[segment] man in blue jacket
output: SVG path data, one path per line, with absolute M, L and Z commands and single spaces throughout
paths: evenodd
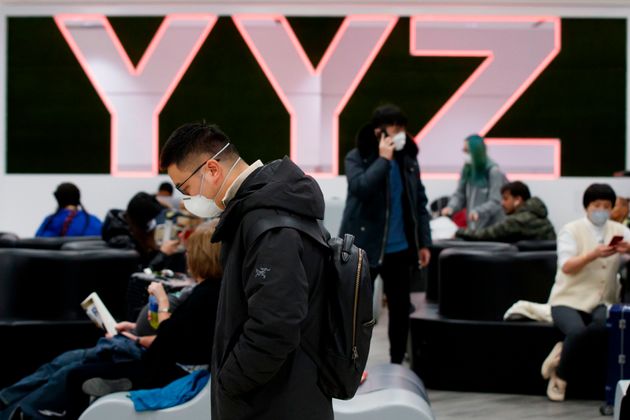
M 357 137 L 357 147 L 349 152 L 345 159 L 345 170 L 348 183 L 348 192 L 340 232 L 353 234 L 357 245 L 366 250 L 370 263 L 372 280 L 380 273 L 384 283 L 384 291 L 388 299 L 390 352 L 391 362 L 401 364 L 404 357 L 409 326 L 410 286 L 412 271 L 420 264 L 423 268 L 429 264 L 431 237 L 429 223 L 430 216 L 427 207 L 428 200 L 422 183 L 417 159 L 418 147 L 406 131 L 407 118 L 399 108 L 393 105 L 384 105 L 374 111 L 371 122 L 362 128 Z

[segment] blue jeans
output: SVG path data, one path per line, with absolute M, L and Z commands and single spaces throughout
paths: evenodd
M 141 357 L 141 350 L 134 342 L 123 336 L 117 336 L 112 339 L 101 338 L 95 347 L 65 352 L 48 363 L 43 365 L 32 374 L 24 378 L 18 382 L 0 391 L 0 401 L 7 406 L 4 410 L 0 411 L 0 420 L 9 419 L 14 410 L 19 406 L 24 413 L 35 418 L 47 418 L 39 413 L 38 409 L 45 409 L 60 413 L 65 411 L 67 405 L 66 396 L 66 382 L 69 372 L 87 362 L 106 360 L 116 361 L 137 360 Z
M 49 363 L 42 365 L 37 371 L 14 384 L 0 391 L 0 400 L 8 407 L 4 410 L 0 411 L 0 420 L 8 419 L 19 403 L 25 400 L 30 396 L 39 399 L 42 393 L 55 388 L 63 388 L 65 377 L 68 371 L 82 363 L 86 356 L 87 349 L 80 349 L 66 352 L 57 357 Z

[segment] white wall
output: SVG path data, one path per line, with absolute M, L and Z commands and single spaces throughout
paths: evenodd
M 360 2 L 345 0 L 325 0 L 318 2 L 303 0 L 284 2 L 265 0 L 236 0 L 228 2 L 220 0 L 173 0 L 168 2 L 152 0 L 111 1 L 97 0 L 0 0 L 0 52 L 6 50 L 6 17 L 11 16 L 49 16 L 56 13 L 102 13 L 110 15 L 159 15 L 178 12 L 205 12 L 229 15 L 236 13 L 279 13 L 287 15 L 344 15 L 354 13 L 381 13 L 407 15 L 429 14 L 516 15 L 550 15 L 566 17 L 630 18 L 630 3 L 626 0 L 527 0 L 516 2 L 509 0 L 439 0 L 431 2 L 419 2 L 415 0 L 398 0 L 390 2 L 379 0 L 365 0 Z M 5 175 L 6 57 L 4 51 L 0 56 L 0 196 L 2 200 L 0 207 L 0 231 L 12 231 L 22 236 L 32 236 L 44 216 L 55 209 L 55 204 L 52 192 L 60 182 L 73 181 L 82 189 L 84 203 L 89 210 L 102 218 L 111 207 L 123 208 L 134 193 L 141 190 L 152 192 L 165 177 L 145 178 L 114 178 L 104 175 Z M 601 179 L 563 178 L 556 181 L 529 181 L 532 192 L 545 200 L 550 210 L 552 222 L 558 227 L 582 214 L 581 197 L 584 188 L 592 182 L 609 182 L 622 195 L 630 196 L 630 179 Z M 336 232 L 341 210 L 345 199 L 345 177 L 320 180 L 329 203 L 331 231 Z M 456 185 L 454 180 L 426 180 L 426 185 L 430 199 L 450 194 Z M 630 169 L 630 129 L 626 141 L 626 168 Z M 630 71 L 628 79 L 626 96 L 630 96 Z M 627 126 L 630 121 L 630 107 L 627 107 Z M 627 47 L 630 54 L 630 41 Z
M 82 192 L 82 201 L 89 212 L 103 219 L 107 211 L 112 208 L 125 208 L 130 198 L 138 191 L 156 192 L 160 183 L 169 179 L 165 176 L 150 178 L 119 178 L 103 175 L 5 175 L 0 178 L 0 195 L 2 202 L 0 209 L 0 231 L 11 231 L 22 237 L 32 237 L 44 217 L 54 211 L 57 205 L 52 193 L 60 182 L 74 182 Z
M 45 216 L 55 210 L 56 204 L 52 193 L 59 183 L 69 181 L 78 185 L 82 193 L 82 200 L 88 210 L 102 219 L 109 208 L 125 208 L 128 201 L 137 191 L 155 192 L 159 184 L 169 178 L 165 176 L 150 178 L 118 178 L 102 175 L 5 175 L 0 178 L 0 195 L 2 202 L 0 209 L 0 231 L 11 231 L 22 237 L 32 237 Z M 630 178 L 562 178 L 555 181 L 526 181 L 533 195 L 540 196 L 548 206 L 551 219 L 557 229 L 569 221 L 584 215 L 581 203 L 583 190 L 592 182 L 605 182 L 610 184 L 619 195 L 630 196 Z M 333 233 L 337 233 L 346 195 L 346 181 L 344 176 L 319 180 L 327 202 L 327 226 Z M 425 184 L 429 200 L 452 193 L 457 182 L 452 180 L 426 180 Z
M 583 193 L 587 186 L 593 183 L 607 183 L 611 185 L 618 195 L 630 197 L 630 178 L 572 178 L 566 177 L 553 181 L 529 180 L 523 180 L 529 187 L 532 195 L 539 196 L 547 205 L 550 215 L 550 219 L 557 230 L 567 223 L 584 215 L 582 204 Z M 327 226 L 331 232 L 337 233 L 346 195 L 346 182 L 344 177 L 339 177 L 335 179 L 319 180 L 327 202 Z M 424 181 L 428 196 L 430 201 L 442 196 L 452 194 L 456 186 L 456 180 L 431 180 Z

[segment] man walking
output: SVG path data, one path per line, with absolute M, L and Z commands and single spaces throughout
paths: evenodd
M 348 193 L 339 236 L 348 233 L 355 235 L 355 244 L 367 251 L 372 279 L 380 273 L 384 284 L 384 291 L 388 301 L 389 317 L 388 333 L 390 344 L 391 363 L 402 363 L 406 349 L 409 324 L 410 294 L 410 285 L 412 270 L 417 269 L 419 262 L 423 267 L 429 264 L 431 237 L 425 190 L 420 178 L 420 172 L 417 160 L 418 148 L 406 131 L 407 118 L 397 106 L 385 105 L 374 110 L 371 122 L 361 129 L 357 138 L 357 147 L 349 152 L 345 160 L 345 167 L 348 184 Z

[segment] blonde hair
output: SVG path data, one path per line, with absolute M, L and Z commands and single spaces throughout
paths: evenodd
M 217 280 L 221 278 L 222 274 L 222 268 L 220 262 L 220 243 L 212 243 L 211 239 L 216 227 L 217 222 L 209 222 L 201 225 L 191 234 L 187 241 L 187 259 L 188 269 L 190 273 L 194 278 L 202 280 L 212 279 Z

